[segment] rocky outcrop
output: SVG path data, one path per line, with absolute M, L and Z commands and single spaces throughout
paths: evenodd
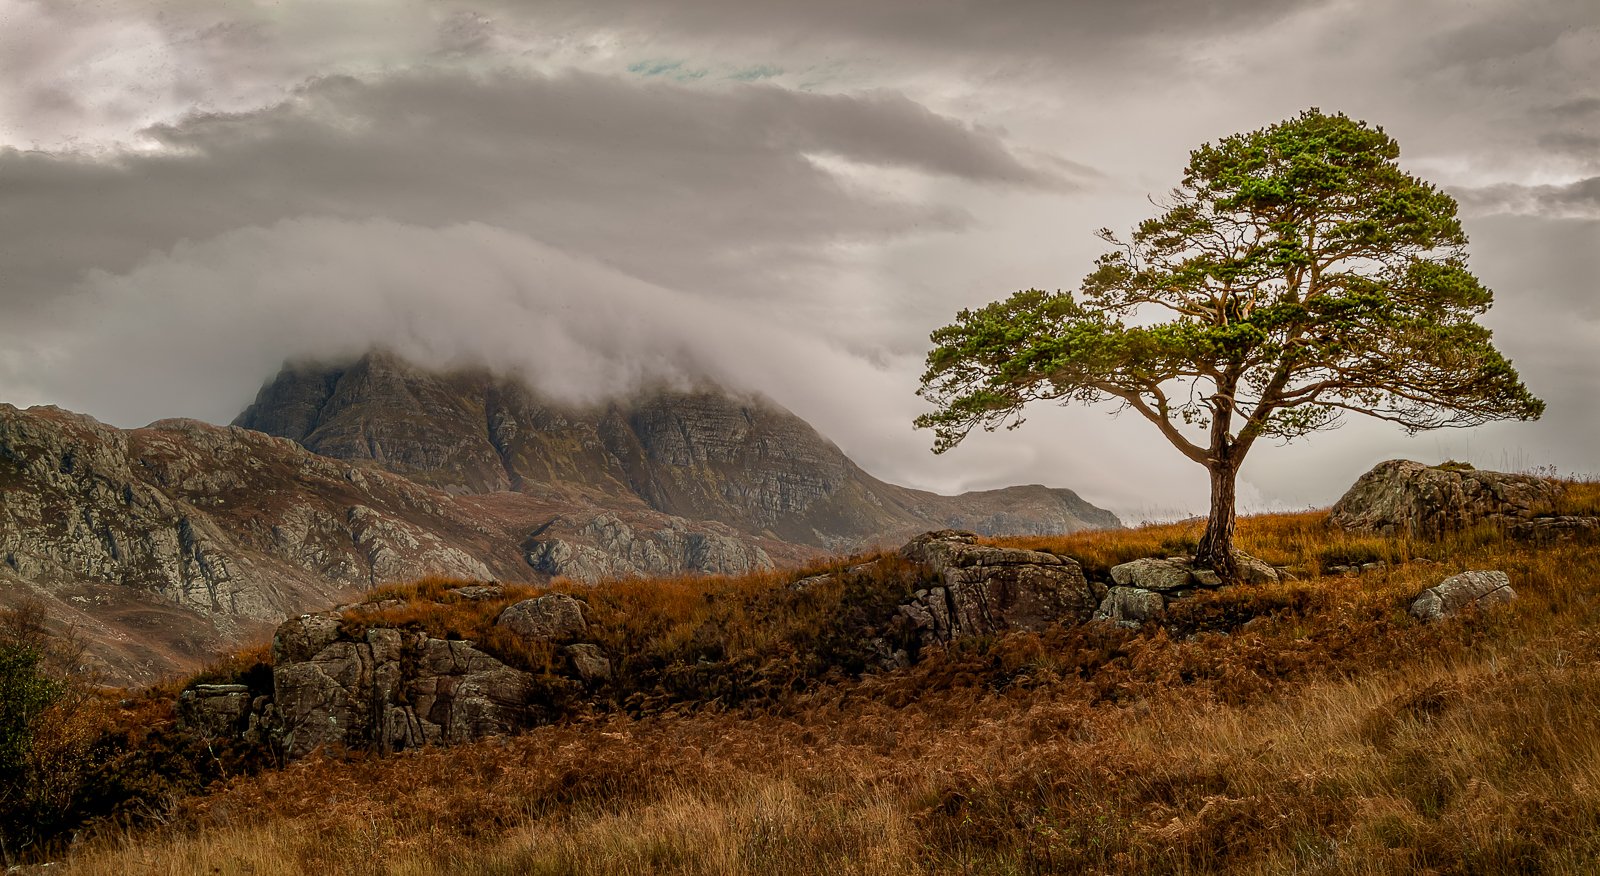
M 1530 519 L 1547 512 L 1564 491 L 1559 483 L 1535 476 L 1481 471 L 1461 466 L 1432 467 L 1413 461 L 1393 460 L 1381 463 L 1362 476 L 1331 510 L 1331 523 L 1349 532 L 1435 537 L 1486 521 L 1505 523 Z
M 196 685 L 180 696 L 187 725 L 214 736 L 233 735 L 272 742 L 291 759 L 321 748 L 387 752 L 427 745 L 459 743 L 540 723 L 557 713 L 548 695 L 552 677 L 573 691 L 596 690 L 614 682 L 618 664 L 594 638 L 584 600 L 571 593 L 549 592 L 502 607 L 494 620 L 497 642 L 502 632 L 559 658 L 550 677 L 539 680 L 496 659 L 472 642 L 439 639 L 417 632 L 367 625 L 374 611 L 400 607 L 383 602 L 347 606 L 343 613 L 301 615 L 278 626 L 272 646 L 272 697 L 252 697 L 245 685 Z M 918 647 L 939 647 L 964 639 L 1086 622 L 1107 593 L 1104 585 L 1090 582 L 1076 560 L 1047 553 L 981 545 L 973 533 L 938 531 L 919 536 L 903 548 L 900 555 L 920 567 L 924 585 L 889 614 L 866 622 L 876 630 L 867 644 L 880 670 L 909 666 Z M 788 589 L 800 595 L 832 578 L 872 575 L 882 559 L 794 582 Z M 503 598 L 506 589 L 479 585 L 446 590 L 434 598 L 448 603 Z M 880 636 L 893 636 L 907 647 L 898 647 Z
M 432 486 L 463 493 L 519 492 L 580 494 L 613 511 L 634 503 L 674 517 L 721 523 L 746 536 L 757 534 L 822 549 L 846 550 L 903 538 L 932 527 L 958 526 L 990 534 L 1056 534 L 1085 528 L 1120 526 L 1115 516 L 1086 502 L 1071 491 L 1034 486 L 943 496 L 884 483 L 868 475 L 810 425 L 768 399 L 734 394 L 713 386 L 691 390 L 662 388 L 588 407 L 561 404 L 539 396 L 520 381 L 473 369 L 444 374 L 423 371 L 387 353 L 374 352 L 346 365 L 287 365 L 234 423 L 288 438 L 329 457 L 370 462 Z M 572 546 L 566 563 L 599 576 L 653 572 L 648 548 L 606 570 L 605 562 Z
M 1072 559 L 1041 552 L 979 545 L 974 533 L 945 530 L 921 535 L 901 549 L 901 556 L 926 567 L 936 583 L 916 591 L 913 600 L 899 608 L 927 644 L 944 643 L 961 638 L 996 634 L 1010 630 L 1039 631 L 1054 623 L 1080 623 L 1090 618 L 1104 594 L 1104 587 L 1088 581 L 1080 565 Z
M 1123 627 L 1136 628 L 1158 617 L 1172 601 L 1188 596 L 1199 590 L 1210 590 L 1223 586 L 1220 577 L 1212 570 L 1196 567 L 1192 558 L 1184 557 L 1140 558 L 1113 566 L 1109 571 L 1113 584 L 1093 616 L 1095 620 L 1111 622 Z M 1242 552 L 1234 552 L 1242 584 L 1253 585 L 1277 583 L 1282 574 L 1270 564 Z
M 1508 603 L 1516 599 L 1516 594 L 1511 586 L 1508 575 L 1501 571 L 1467 571 L 1447 578 L 1435 586 L 1422 591 L 1410 607 L 1411 616 L 1423 622 L 1435 622 L 1455 617 L 1469 608 L 1482 610 Z
M 527 672 L 510 667 L 470 641 L 434 638 L 424 633 L 350 622 L 347 617 L 361 618 L 358 605 L 347 612 L 303 615 L 280 624 L 272 642 L 272 696 L 251 698 L 245 685 L 196 685 L 180 694 L 180 709 L 188 725 L 214 735 L 232 735 L 273 744 L 290 759 L 320 748 L 390 752 L 427 745 L 448 745 L 511 732 L 550 720 L 554 715 L 549 692 L 563 683 L 575 691 L 604 685 L 613 675 L 612 661 L 597 643 L 577 641 L 587 633 L 583 602 L 568 594 L 552 593 L 512 604 L 501 611 L 495 625 L 528 643 L 551 648 L 551 653 L 562 658 L 557 676 L 539 683 Z M 443 599 L 498 598 L 478 593 L 461 595 L 451 591 Z
M 388 752 L 431 744 L 453 744 L 521 729 L 536 720 L 532 675 L 509 667 L 465 641 L 444 640 L 394 629 L 369 629 L 357 636 L 346 635 L 336 615 L 309 615 L 290 620 L 280 627 L 273 643 L 273 701 L 277 722 L 274 732 L 286 756 L 299 757 L 320 747 Z
M 669 708 L 694 700 L 707 677 L 696 673 L 743 672 L 751 657 L 727 654 L 724 621 L 713 614 L 695 626 L 672 626 L 674 639 L 684 632 L 697 646 L 662 666 L 660 642 L 598 625 L 586 591 L 552 591 L 511 602 L 517 588 L 484 584 L 451 588 L 421 588 L 410 597 L 458 607 L 482 621 L 494 617 L 480 645 L 382 625 L 407 603 L 396 597 L 351 605 L 336 613 L 302 615 L 280 625 L 272 642 L 271 696 L 256 695 L 244 684 L 199 684 L 184 692 L 179 705 L 187 726 L 209 736 L 233 736 L 274 745 L 291 759 L 321 748 L 391 751 L 427 745 L 458 743 L 543 723 L 585 708 Z M 1204 587 L 1186 559 L 1156 560 L 1119 565 L 1114 586 L 1090 579 L 1079 562 L 1053 553 L 985 545 L 971 532 L 944 530 L 922 534 L 891 555 L 801 578 L 754 598 L 780 611 L 801 607 L 823 619 L 811 641 L 818 650 L 800 660 L 810 679 L 898 669 L 964 641 L 1098 621 L 1134 628 L 1160 619 L 1170 604 Z M 1485 603 L 1503 597 L 1450 580 L 1435 588 L 1435 596 L 1452 611 L 1467 597 Z M 411 617 L 438 617 L 432 607 Z M 781 647 L 787 654 L 796 643 L 786 637 Z M 791 675 L 783 690 L 802 679 Z

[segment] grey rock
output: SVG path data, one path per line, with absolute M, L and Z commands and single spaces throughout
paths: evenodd
M 1551 507 L 1565 489 L 1556 482 L 1534 476 L 1483 471 L 1437 468 L 1406 460 L 1393 460 L 1381 463 L 1362 476 L 1335 505 L 1329 518 L 1333 524 L 1347 531 L 1432 537 L 1469 527 L 1483 521 L 1507 523 L 1536 516 Z
M 509 667 L 465 641 L 441 640 L 391 629 L 372 629 L 360 641 L 342 637 L 326 642 L 320 626 L 306 631 L 308 616 L 287 621 L 275 638 L 272 701 L 269 705 L 272 730 L 288 757 L 299 757 L 321 747 L 387 752 L 430 744 L 453 744 L 516 730 L 529 723 L 533 677 Z M 314 653 L 305 653 L 306 643 L 323 643 Z
M 1281 579 L 1280 572 L 1274 567 L 1260 559 L 1241 552 L 1234 552 L 1235 561 L 1243 583 L 1247 584 L 1258 585 L 1278 583 Z
M 1512 522 L 1507 529 L 1508 536 L 1516 540 L 1540 544 L 1564 541 L 1584 541 L 1600 538 L 1600 517 L 1590 516 L 1569 516 L 1540 517 Z
M 581 679 L 587 684 L 593 684 L 609 680 L 612 676 L 612 664 L 598 645 L 587 643 L 580 643 L 565 647 L 566 651 Z
M 253 699 L 246 685 L 232 684 L 196 684 L 179 693 L 178 715 L 186 727 L 209 737 L 230 737 L 238 734 L 247 722 Z
M 975 533 L 956 530 L 939 530 L 919 535 L 901 548 L 900 554 L 907 559 L 938 569 L 984 566 L 1028 565 L 1060 565 L 1067 561 L 1053 554 L 1026 550 L 983 546 L 978 544 L 979 536 Z
M 1190 561 L 1180 558 L 1140 558 L 1114 566 L 1109 572 L 1116 585 L 1158 592 L 1167 592 L 1188 588 L 1197 584 Z
M 1195 567 L 1192 557 L 1169 557 L 1165 558 L 1142 558 L 1114 566 L 1111 570 L 1112 581 L 1120 586 L 1128 586 L 1169 594 L 1176 594 L 1194 587 L 1216 588 L 1223 585 L 1221 577 L 1211 569 Z M 1256 585 L 1275 583 L 1280 580 L 1280 571 L 1266 562 L 1240 551 L 1235 551 L 1234 556 L 1241 583 Z
M 1056 623 L 1080 623 L 1092 616 L 1105 590 L 1088 581 L 1077 561 L 1047 553 L 978 545 L 975 534 L 956 531 L 939 531 L 920 536 L 901 549 L 902 556 L 925 565 L 941 584 L 920 592 L 898 610 L 921 632 L 924 643 L 942 643 L 965 637 L 987 635 L 1010 630 L 1038 631 Z
M 875 637 L 867 643 L 874 653 L 875 661 L 879 668 L 886 670 L 900 669 L 910 666 L 912 661 L 908 652 L 903 649 L 893 647 L 885 638 Z
M 281 624 L 275 632 L 272 644 L 274 662 L 298 662 L 310 660 L 338 639 L 340 635 L 341 618 L 337 614 L 323 613 L 302 615 Z
M 587 630 L 583 602 L 569 595 L 556 593 L 525 600 L 506 607 L 494 623 L 524 638 L 554 641 L 564 641 L 582 636 Z
M 1123 627 L 1136 628 L 1153 619 L 1166 608 L 1166 599 L 1161 593 L 1134 587 L 1114 586 L 1109 589 L 1106 596 L 1093 616 L 1092 620 L 1112 622 Z
M 1454 617 L 1470 606 L 1485 609 L 1513 601 L 1516 597 L 1508 576 L 1503 571 L 1467 571 L 1449 577 L 1433 587 L 1423 591 L 1410 606 L 1410 614 L 1422 622 L 1434 622 Z
M 927 591 L 919 591 L 916 595 L 916 601 L 899 606 L 897 612 L 909 620 L 914 629 L 928 631 L 936 630 L 936 623 L 934 615 L 926 603 Z

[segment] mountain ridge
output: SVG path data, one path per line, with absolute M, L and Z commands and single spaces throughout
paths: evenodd
M 657 388 L 589 407 L 562 405 L 540 397 L 518 380 L 471 368 L 437 374 L 419 369 L 381 350 L 344 365 L 287 364 L 233 423 L 294 440 L 315 452 L 345 460 L 366 461 L 446 490 L 473 493 L 508 491 L 538 493 L 569 486 L 612 499 L 639 499 L 655 511 L 693 519 L 714 520 L 746 531 L 828 550 L 850 550 L 922 531 L 957 525 L 988 534 L 1040 535 L 1121 525 L 1117 518 L 1068 490 L 1032 485 L 946 496 L 891 484 L 870 475 L 804 420 L 762 396 L 737 397 L 710 384 L 692 389 Z

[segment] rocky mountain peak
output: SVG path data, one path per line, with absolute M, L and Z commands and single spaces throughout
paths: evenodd
M 430 373 L 387 353 L 373 353 L 345 365 L 288 365 L 260 393 L 234 424 L 295 440 L 318 454 L 375 465 L 451 492 L 478 494 L 511 491 L 542 495 L 581 495 L 600 504 L 637 503 L 664 514 L 723 523 L 746 532 L 828 549 L 848 549 L 936 526 L 959 525 L 985 532 L 1054 532 L 1118 525 L 1116 518 L 1067 491 L 1035 486 L 945 498 L 873 479 L 805 421 L 768 399 L 739 396 L 713 385 L 692 389 L 658 387 L 587 407 L 563 404 L 540 396 L 521 381 L 477 369 Z

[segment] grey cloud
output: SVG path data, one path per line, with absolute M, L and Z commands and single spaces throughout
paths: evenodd
M 1476 18 L 1456 19 L 1435 30 L 1427 41 L 1429 50 L 1424 57 L 1430 64 L 1464 68 L 1492 68 L 1505 75 L 1515 75 L 1497 63 L 1545 51 L 1576 29 L 1574 24 L 1588 19 L 1594 25 L 1593 5 L 1586 0 L 1530 0 L 1499 8 L 1484 7 Z
M 500 14 L 658 34 L 674 34 L 707 39 L 721 35 L 785 45 L 869 43 L 945 54 L 950 62 L 961 63 L 981 54 L 989 64 L 1007 58 L 1058 58 L 1065 53 L 1098 55 L 1126 50 L 1125 42 L 1151 37 L 1197 39 L 1242 26 L 1254 28 L 1320 3 L 1324 0 L 1201 0 L 1125 0 L 1116 3 L 1049 0 L 873 0 L 814 0 L 806 3 L 693 0 L 665 3 L 618 0 L 561 0 L 530 5 L 510 0 L 494 6 Z
M 1472 188 L 1455 188 L 1453 193 L 1468 212 L 1483 214 L 1507 214 L 1537 216 L 1553 218 L 1600 218 L 1600 175 L 1561 185 L 1526 185 L 1504 184 Z
M 656 381 L 713 377 L 726 386 L 783 390 L 797 374 L 870 386 L 878 368 L 839 351 L 799 326 L 773 324 L 758 313 L 648 283 L 502 228 L 475 223 L 430 228 L 384 220 L 301 218 L 227 232 L 151 255 L 127 272 L 93 272 L 55 309 L 49 327 L 31 330 L 12 322 L 0 323 L 0 383 L 131 426 L 172 412 L 226 422 L 253 393 L 259 381 L 285 359 L 355 356 L 374 346 L 388 347 L 431 368 L 477 363 L 521 375 L 549 394 L 578 402 L 607 397 Z M 185 399 L 173 410 L 177 386 Z
M 0 260 L 8 266 L 7 306 L 17 313 L 42 304 L 85 266 L 123 271 L 151 250 L 225 229 L 310 214 L 356 219 L 379 216 L 421 225 L 480 220 L 520 230 L 563 249 L 596 256 L 648 280 L 749 294 L 771 270 L 803 270 L 819 245 L 958 227 L 966 220 L 960 211 L 847 185 L 809 157 L 828 154 L 851 162 L 1001 184 L 1057 184 L 1059 172 L 1023 163 L 995 135 L 938 115 L 896 94 L 814 95 L 761 86 L 706 90 L 580 74 L 562 76 L 414 74 L 373 83 L 344 77 L 314 81 L 288 102 L 249 113 L 196 115 L 149 131 L 162 150 L 111 156 L 0 150 Z

